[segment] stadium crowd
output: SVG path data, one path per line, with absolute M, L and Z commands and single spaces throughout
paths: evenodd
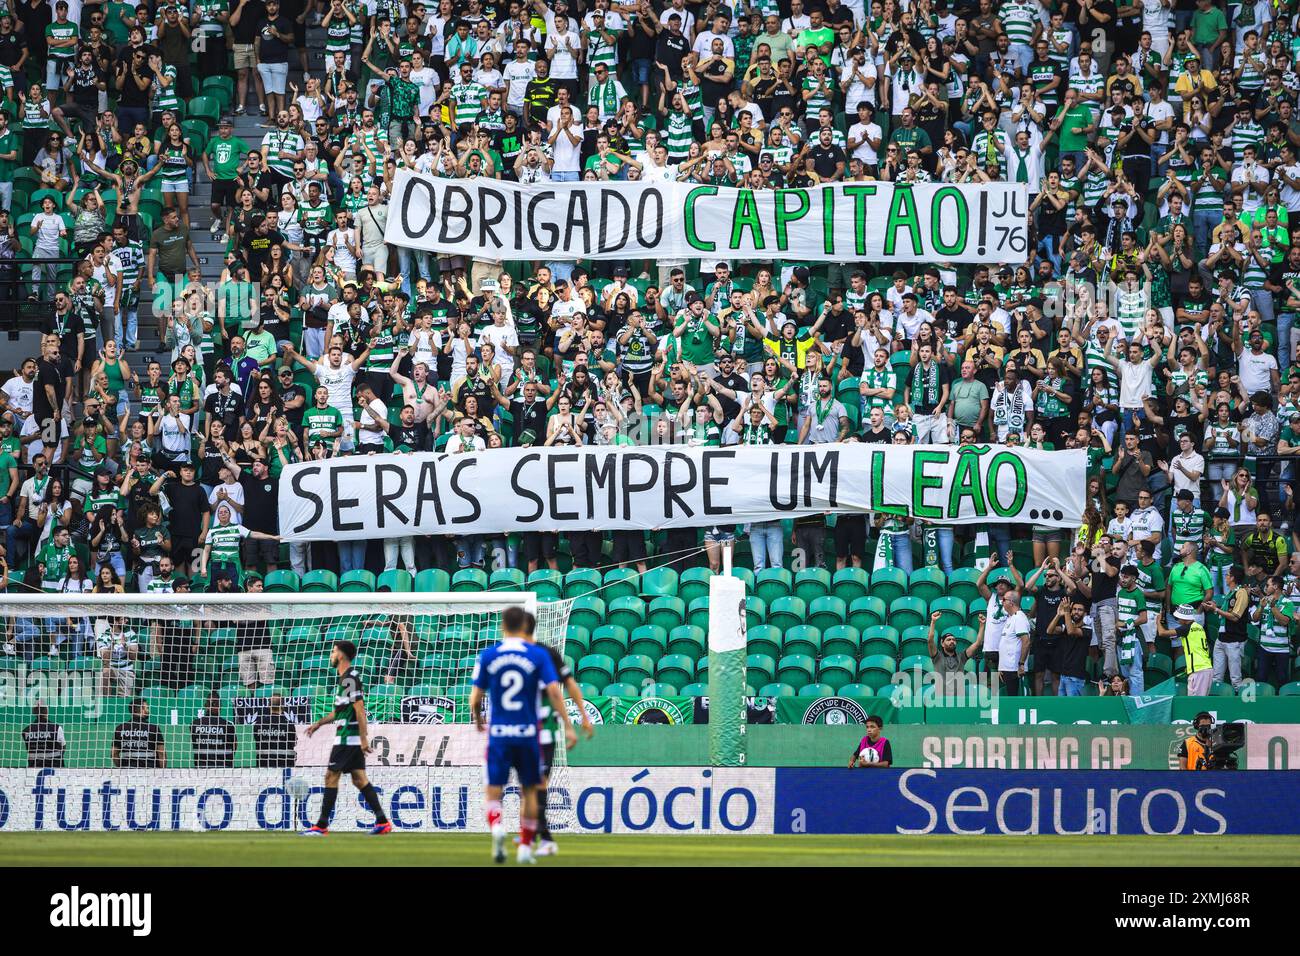
M 1296 2 L 1116 1 L 770 0 L 742 4 L 595 0 L 328 0 L 197 0 L 193 5 L 29 0 L 0 12 L 0 287 L 51 303 L 40 347 L 0 388 L 0 525 L 11 587 L 59 592 L 239 588 L 273 570 L 512 567 L 692 565 L 720 566 L 722 545 L 745 541 L 754 567 L 968 567 L 984 545 L 971 528 L 927 527 L 891 516 L 813 515 L 785 524 L 626 532 L 281 545 L 276 510 L 278 475 L 294 461 L 386 451 L 468 453 L 530 445 L 1002 442 L 1034 449 L 1089 449 L 1089 508 L 1078 531 L 1001 525 L 988 528 L 990 565 L 1010 572 L 979 584 L 991 618 L 983 652 L 1008 674 L 1024 670 L 1015 611 L 1029 594 L 1036 665 L 1064 693 L 1079 692 L 1083 664 L 1051 648 L 1088 624 L 1106 672 L 1141 690 L 1142 661 L 1160 635 L 1187 646 L 1188 672 L 1240 684 L 1247 625 L 1259 619 L 1258 677 L 1279 687 L 1291 679 L 1291 608 L 1300 591 L 1292 459 L 1300 450 L 1300 369 L 1294 362 L 1300 305 L 1300 185 Z M 763 190 L 844 181 L 1027 183 L 1032 229 L 1024 261 L 973 266 L 699 260 L 502 262 L 387 247 L 383 240 L 392 180 L 400 168 L 446 177 L 544 182 L 670 180 Z M 220 276 L 205 276 L 190 237 L 208 219 L 228 251 Z M 1213 655 L 1187 638 L 1208 616 L 1221 619 Z M 7 652 L 43 655 L 45 635 L 10 635 Z M 142 321 L 156 321 L 160 350 L 138 362 Z M 234 135 L 238 118 L 259 117 L 261 140 Z M 202 183 L 211 186 L 209 208 L 188 201 Z

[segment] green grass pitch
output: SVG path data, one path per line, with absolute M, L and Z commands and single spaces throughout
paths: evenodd
M 669 836 L 573 835 L 559 837 L 560 854 L 539 861 L 538 867 L 595 866 L 963 866 L 1199 866 L 1300 865 L 1300 836 L 1023 836 Z M 8 866 L 368 866 L 489 866 L 489 837 L 481 834 L 398 834 L 376 838 L 355 834 L 334 834 L 322 839 L 305 839 L 292 834 L 250 833 L 0 833 L 0 858 Z

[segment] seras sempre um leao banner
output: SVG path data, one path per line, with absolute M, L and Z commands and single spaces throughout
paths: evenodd
M 944 185 L 877 182 L 836 183 L 808 189 L 755 190 L 679 183 L 637 181 L 521 184 L 484 178 L 444 179 L 399 170 L 396 175 L 384 239 L 395 246 L 497 260 L 671 258 L 782 258 L 810 261 L 890 260 L 900 262 L 1022 262 L 1028 249 L 1028 198 L 1025 184 Z
M 559 449 L 515 448 L 463 454 L 384 454 L 295 463 L 285 468 L 279 483 L 280 535 L 290 541 L 366 539 L 421 534 L 472 534 L 539 531 L 626 530 L 729 525 L 833 512 L 870 512 L 903 515 L 935 523 L 1024 523 L 1077 528 L 1084 510 L 1086 463 L 1085 450 L 1039 451 L 996 445 L 899 445 L 834 444 L 711 448 L 677 446 Z

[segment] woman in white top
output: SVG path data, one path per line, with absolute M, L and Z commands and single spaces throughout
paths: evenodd
M 1226 479 L 1221 482 L 1222 492 L 1217 506 L 1229 510 L 1229 522 L 1239 536 L 1255 531 L 1256 511 L 1259 504 L 1258 494 L 1251 482 L 1251 476 L 1245 468 L 1239 468 L 1230 482 Z
M 67 228 L 62 218 L 56 211 L 54 200 L 48 196 L 41 201 L 41 212 L 35 214 L 29 225 L 29 232 L 34 238 L 33 259 L 57 259 L 61 254 L 61 240 L 67 235 Z M 57 265 L 40 264 L 33 269 L 33 281 L 39 283 L 36 290 L 39 300 L 45 301 L 53 297 L 53 284 L 49 282 L 39 282 L 38 276 L 42 279 L 53 279 L 57 277 Z

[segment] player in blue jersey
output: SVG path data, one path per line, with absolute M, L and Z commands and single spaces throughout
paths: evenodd
M 577 739 L 564 704 L 558 676 L 548 652 L 533 642 L 534 619 L 521 607 L 508 607 L 502 615 L 503 640 L 481 653 L 473 674 L 469 706 L 477 729 L 488 731 L 485 799 L 495 862 L 505 862 L 505 834 L 500 803 L 511 768 L 515 770 L 521 790 L 519 863 L 530 864 L 536 862 L 532 845 L 537 825 L 537 790 L 542 776 L 539 719 L 543 691 L 562 721 L 567 745 L 575 747 Z M 486 694 L 489 709 L 485 721 L 482 705 Z

